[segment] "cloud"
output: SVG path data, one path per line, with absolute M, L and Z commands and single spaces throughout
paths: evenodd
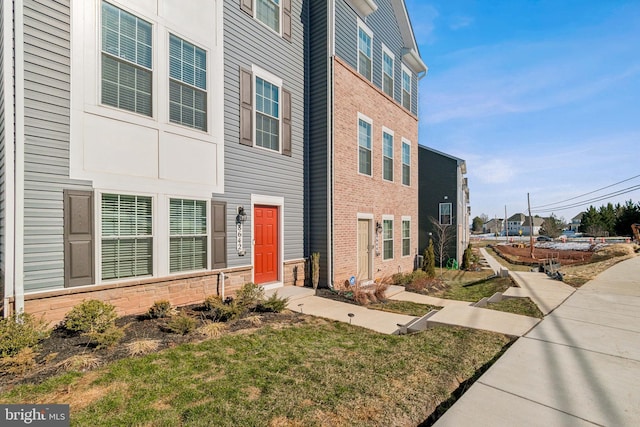
M 514 179 L 517 173 L 515 168 L 517 164 L 507 159 L 499 158 L 485 158 L 479 157 L 469 161 L 468 167 L 469 175 L 472 180 L 477 180 L 482 183 L 487 184 L 499 184 L 513 182 Z
M 474 22 L 474 18 L 473 17 L 465 16 L 455 16 L 451 18 L 451 22 L 449 24 L 449 28 L 452 30 L 458 30 L 469 26 Z

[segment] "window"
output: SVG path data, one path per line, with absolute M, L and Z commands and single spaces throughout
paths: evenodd
M 206 91 L 207 71 L 207 65 L 206 52 L 200 48 L 171 34 L 169 42 L 169 54 L 170 90 L 169 118 L 171 122 L 180 124 L 205 131 L 207 130 L 207 95 Z
M 411 74 L 409 70 L 403 64 L 402 71 L 402 104 L 405 109 L 411 110 L 411 86 L 412 88 Z
M 384 130 L 383 135 L 383 179 L 389 181 L 393 181 L 393 134 Z
M 205 201 L 170 199 L 170 273 L 184 271 L 207 269 L 207 209 Z
M 372 172 L 372 124 L 359 117 L 359 129 L 358 133 L 359 145 L 359 167 L 358 169 L 359 173 L 371 176 Z
M 383 219 L 383 260 L 393 259 L 394 255 L 393 246 L 393 219 Z
M 280 132 L 279 111 L 279 87 L 259 77 L 256 77 L 256 91 L 255 95 L 256 115 L 256 145 L 262 147 L 276 151 L 279 151 L 279 136 Z
M 103 104 L 150 116 L 152 115 L 152 28 L 151 24 L 108 3 L 102 2 L 102 55 L 101 100 Z
M 152 197 L 111 194 L 103 194 L 101 202 L 102 254 L 102 280 L 153 275 L 152 249 L 153 242 L 152 229 Z
M 403 141 L 402 144 L 402 184 L 409 186 L 411 183 L 411 177 L 410 179 L 411 171 L 411 152 L 410 143 Z
M 372 34 L 361 24 L 359 24 L 358 29 L 358 72 L 371 82 L 372 76 Z
M 440 203 L 439 206 L 439 221 L 441 225 L 451 225 L 452 223 L 452 214 L 451 212 L 452 208 L 452 204 L 450 203 Z
M 402 257 L 411 255 L 411 223 L 410 219 L 402 218 Z
M 280 32 L 280 0 L 256 0 L 256 18 L 263 23 L 273 30 L 278 33 Z
M 385 93 L 391 97 L 395 96 L 394 95 L 394 57 L 392 53 L 383 45 L 382 56 L 382 88 Z

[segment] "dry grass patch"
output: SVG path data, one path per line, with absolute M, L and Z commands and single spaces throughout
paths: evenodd
M 144 339 L 140 339 L 126 344 L 126 348 L 130 356 L 139 356 L 151 353 L 157 351 L 160 345 L 160 340 Z
M 72 356 L 67 359 L 63 361 L 59 364 L 60 369 L 64 371 L 74 371 L 83 372 L 95 369 L 99 366 L 101 362 L 99 358 L 91 354 L 84 353 Z
M 217 322 L 211 322 L 203 325 L 196 330 L 197 333 L 207 339 L 212 339 L 219 338 L 226 331 L 228 327 L 225 323 Z

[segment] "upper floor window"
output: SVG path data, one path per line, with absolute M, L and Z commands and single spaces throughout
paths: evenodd
M 280 32 L 280 0 L 256 0 L 256 18 L 263 23 L 278 33 Z
M 150 116 L 152 116 L 152 25 L 141 19 L 106 2 L 102 2 L 102 14 L 101 18 L 102 40 L 101 45 L 102 57 L 101 98 L 103 104 Z
M 169 117 L 171 122 L 180 124 L 205 131 L 207 130 L 207 64 L 206 51 L 186 41 L 171 34 L 170 39 L 169 57 L 170 89 Z
M 359 160 L 358 172 L 370 176 L 372 175 L 372 127 L 371 123 L 362 118 L 359 118 L 358 140 L 359 148 L 358 160 Z
M 170 215 L 169 219 L 170 225 L 170 273 L 184 271 L 207 269 L 207 210 L 206 201 L 177 199 L 170 199 Z
M 255 82 L 256 91 L 255 95 L 256 125 L 256 136 L 255 145 L 276 151 L 279 151 L 280 130 L 279 95 L 279 87 L 276 85 L 257 76 Z
M 371 82 L 372 79 L 372 33 L 361 23 L 359 23 L 358 28 L 358 72 Z
M 402 184 L 409 186 L 411 183 L 411 153 L 410 144 L 404 141 L 402 143 Z
M 153 250 L 152 198 L 145 196 L 110 194 L 103 194 L 101 202 L 101 218 L 102 242 L 101 246 L 102 260 L 102 280 L 153 275 Z
M 395 96 L 394 95 L 394 56 L 383 44 L 382 55 L 382 88 L 385 93 L 391 97 Z
M 440 203 L 439 206 L 439 223 L 442 225 L 451 225 L 452 223 L 452 204 L 450 203 Z
M 412 88 L 411 81 L 411 73 L 403 64 L 402 69 L 402 104 L 405 109 L 411 110 L 411 86 Z
M 384 130 L 383 135 L 383 179 L 389 181 L 393 181 L 393 155 L 394 147 L 393 138 L 393 133 Z

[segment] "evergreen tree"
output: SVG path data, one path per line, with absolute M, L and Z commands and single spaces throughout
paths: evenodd
M 481 217 L 477 216 L 472 220 L 472 231 L 476 233 L 482 233 L 483 231 L 485 221 Z
M 608 236 L 615 235 L 616 215 L 616 210 L 612 204 L 608 203 L 607 205 L 600 208 L 600 217 L 601 225 Z
M 469 270 L 471 267 L 472 262 L 473 258 L 473 254 L 471 244 L 469 244 L 465 250 L 463 255 L 462 266 L 462 270 Z
M 422 269 L 426 272 L 428 277 L 432 278 L 436 276 L 435 267 L 435 255 L 433 241 L 430 239 L 428 248 L 424 250 L 423 259 L 423 264 Z
M 620 207 L 616 220 L 615 229 L 616 235 L 621 236 L 626 236 L 631 234 L 631 225 L 634 224 L 640 223 L 640 203 L 636 205 L 630 200 Z

